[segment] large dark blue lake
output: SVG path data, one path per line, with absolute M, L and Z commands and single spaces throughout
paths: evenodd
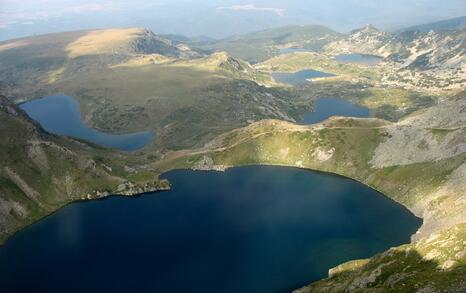
M 251 166 L 231 169 L 223 173 L 176 170 L 165 175 L 174 185 L 171 191 L 145 195 L 135 198 L 112 197 L 105 200 L 74 203 L 13 236 L 0 250 L 0 292 L 268 292 L 285 292 L 326 276 L 329 268 L 347 260 L 368 257 L 387 248 L 407 242 L 422 222 L 403 207 L 371 189 L 351 180 L 335 176 L 291 168 L 264 166 Z
M 154 135 L 152 131 L 115 135 L 98 131 L 85 125 L 81 119 L 79 103 L 74 98 L 63 95 L 50 96 L 35 100 L 25 103 L 20 106 L 29 116 L 41 124 L 42 127 L 48 131 L 55 134 L 70 136 L 87 140 L 96 144 L 107 147 L 119 149 L 125 151 L 134 151 L 143 148 L 153 139 Z

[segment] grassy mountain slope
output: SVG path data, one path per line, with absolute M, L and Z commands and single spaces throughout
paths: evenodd
M 0 43 L 0 76 L 2 92 L 18 101 L 59 93 L 64 93 L 78 98 L 84 120 L 93 127 L 110 132 L 126 132 L 145 129 L 155 129 L 157 138 L 152 147 L 160 150 L 185 148 L 204 143 L 216 135 L 264 118 L 273 118 L 293 121 L 296 110 L 290 90 L 268 88 L 258 84 L 271 84 L 270 77 L 259 72 L 247 63 L 222 52 L 203 57 L 185 45 L 173 43 L 148 31 L 139 29 L 114 29 L 56 34 Z
M 52 83 L 63 75 L 77 71 L 82 71 L 123 62 L 138 55 L 153 55 L 157 56 L 187 58 L 200 55 L 185 46 L 173 45 L 169 40 L 158 36 L 147 30 L 133 28 L 125 29 L 91 30 L 50 34 L 0 42 L 0 80 L 3 93 L 12 96 L 23 96 L 37 90 L 38 85 Z
M 120 66 L 95 69 L 90 72 L 78 72 L 63 78 L 48 86 L 46 93 L 64 92 L 75 97 L 81 102 L 84 118 L 91 126 L 110 132 L 123 132 L 144 129 L 155 129 L 157 136 L 153 148 L 183 148 L 202 143 L 209 139 L 204 136 L 214 135 L 247 124 L 250 120 L 254 121 L 269 117 L 288 120 L 292 120 L 293 104 L 287 90 L 267 88 L 259 85 L 254 81 L 241 79 L 242 75 L 250 77 L 255 74 L 251 68 L 240 62 L 219 56 L 221 60 L 206 59 L 136 66 Z
M 130 195 L 147 191 L 163 189 L 168 187 L 167 182 L 158 180 L 157 174 L 138 169 L 141 162 L 110 150 L 101 149 L 80 141 L 51 135 L 45 132 L 24 113 L 4 97 L 0 95 L 0 130 L 3 137 L 0 141 L 0 243 L 17 230 L 49 214 L 70 202 L 78 200 L 104 197 L 110 194 L 125 194 Z
M 466 258 L 464 242 L 466 198 L 466 106 L 465 93 L 453 99 L 414 114 L 396 123 L 372 119 L 332 118 L 320 124 L 304 126 L 273 120 L 263 121 L 222 135 L 201 149 L 171 153 L 165 160 L 154 165 L 159 170 L 187 167 L 198 169 L 214 169 L 221 170 L 229 166 L 257 164 L 283 165 L 314 169 L 343 175 L 357 180 L 382 192 L 423 218 L 424 222 L 417 234 L 413 236 L 413 243 L 386 252 L 369 260 L 353 262 L 332 270 L 331 278 L 312 285 L 303 291 L 314 291 L 343 292 L 347 289 L 376 291 L 382 288 L 396 292 L 412 292 L 413 288 L 437 291 L 450 288 L 464 288 L 464 277 Z

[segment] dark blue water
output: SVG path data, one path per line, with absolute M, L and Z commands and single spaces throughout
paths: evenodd
M 296 169 L 279 167 L 252 166 L 232 169 L 224 173 L 184 171 L 173 171 L 164 176 L 172 182 L 174 188 L 168 192 L 146 195 L 136 198 L 113 197 L 106 200 L 84 202 L 72 204 L 15 235 L 0 250 L 0 292 L 248 292 L 278 292 L 287 291 L 326 276 L 329 268 L 347 260 L 368 257 L 387 248 L 407 242 L 422 222 L 401 206 L 371 189 L 349 179 Z
M 272 77 L 277 81 L 281 83 L 287 84 L 295 86 L 305 85 L 305 84 L 309 83 L 308 79 L 314 78 L 327 77 L 331 77 L 336 75 L 328 73 L 327 73 L 315 70 L 304 70 L 293 73 L 276 72 L 272 73 Z
M 368 65 L 375 65 L 381 62 L 382 58 L 382 57 L 377 56 L 373 55 L 361 54 L 356 54 L 352 53 L 350 54 L 342 54 L 335 56 L 335 60 L 345 63 L 350 63 Z
M 119 149 L 125 151 L 134 151 L 144 147 L 154 138 L 154 133 L 150 131 L 126 134 L 116 135 L 100 132 L 85 125 L 81 120 L 79 103 L 72 97 L 61 95 L 51 96 L 35 100 L 25 103 L 20 106 L 29 116 L 40 123 L 43 128 L 52 133 L 80 138 L 87 140 L 99 145 Z
M 301 124 L 312 124 L 321 122 L 333 116 L 337 116 L 356 117 L 362 118 L 369 117 L 370 113 L 369 109 L 365 107 L 359 106 L 345 100 L 333 98 L 322 98 L 314 101 L 314 111 L 307 114 L 302 118 Z

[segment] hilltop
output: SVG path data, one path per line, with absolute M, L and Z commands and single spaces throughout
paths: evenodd
M 149 55 L 155 58 L 160 57 L 167 58 L 171 57 L 182 58 L 189 58 L 201 55 L 186 46 L 173 44 L 170 40 L 158 36 L 147 30 L 134 28 L 128 29 L 118 29 L 92 30 L 58 33 L 51 34 L 0 42 L 0 63 L 2 67 L 0 71 L 0 77 L 3 93 L 7 95 L 18 96 L 23 99 L 25 95 L 32 95 L 31 91 L 37 91 L 36 83 L 52 83 L 67 74 L 120 63 L 140 55 Z M 19 93 L 20 89 L 23 93 Z

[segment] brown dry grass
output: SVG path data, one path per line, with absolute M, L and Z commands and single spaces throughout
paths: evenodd
M 126 50 L 128 44 L 131 40 L 136 38 L 138 34 L 142 32 L 142 30 L 138 28 L 130 28 L 126 29 L 116 29 L 96 30 L 90 31 L 73 42 L 66 47 L 66 51 L 68 52 L 68 57 L 73 58 L 86 55 L 111 54 L 117 53 L 121 50 Z

